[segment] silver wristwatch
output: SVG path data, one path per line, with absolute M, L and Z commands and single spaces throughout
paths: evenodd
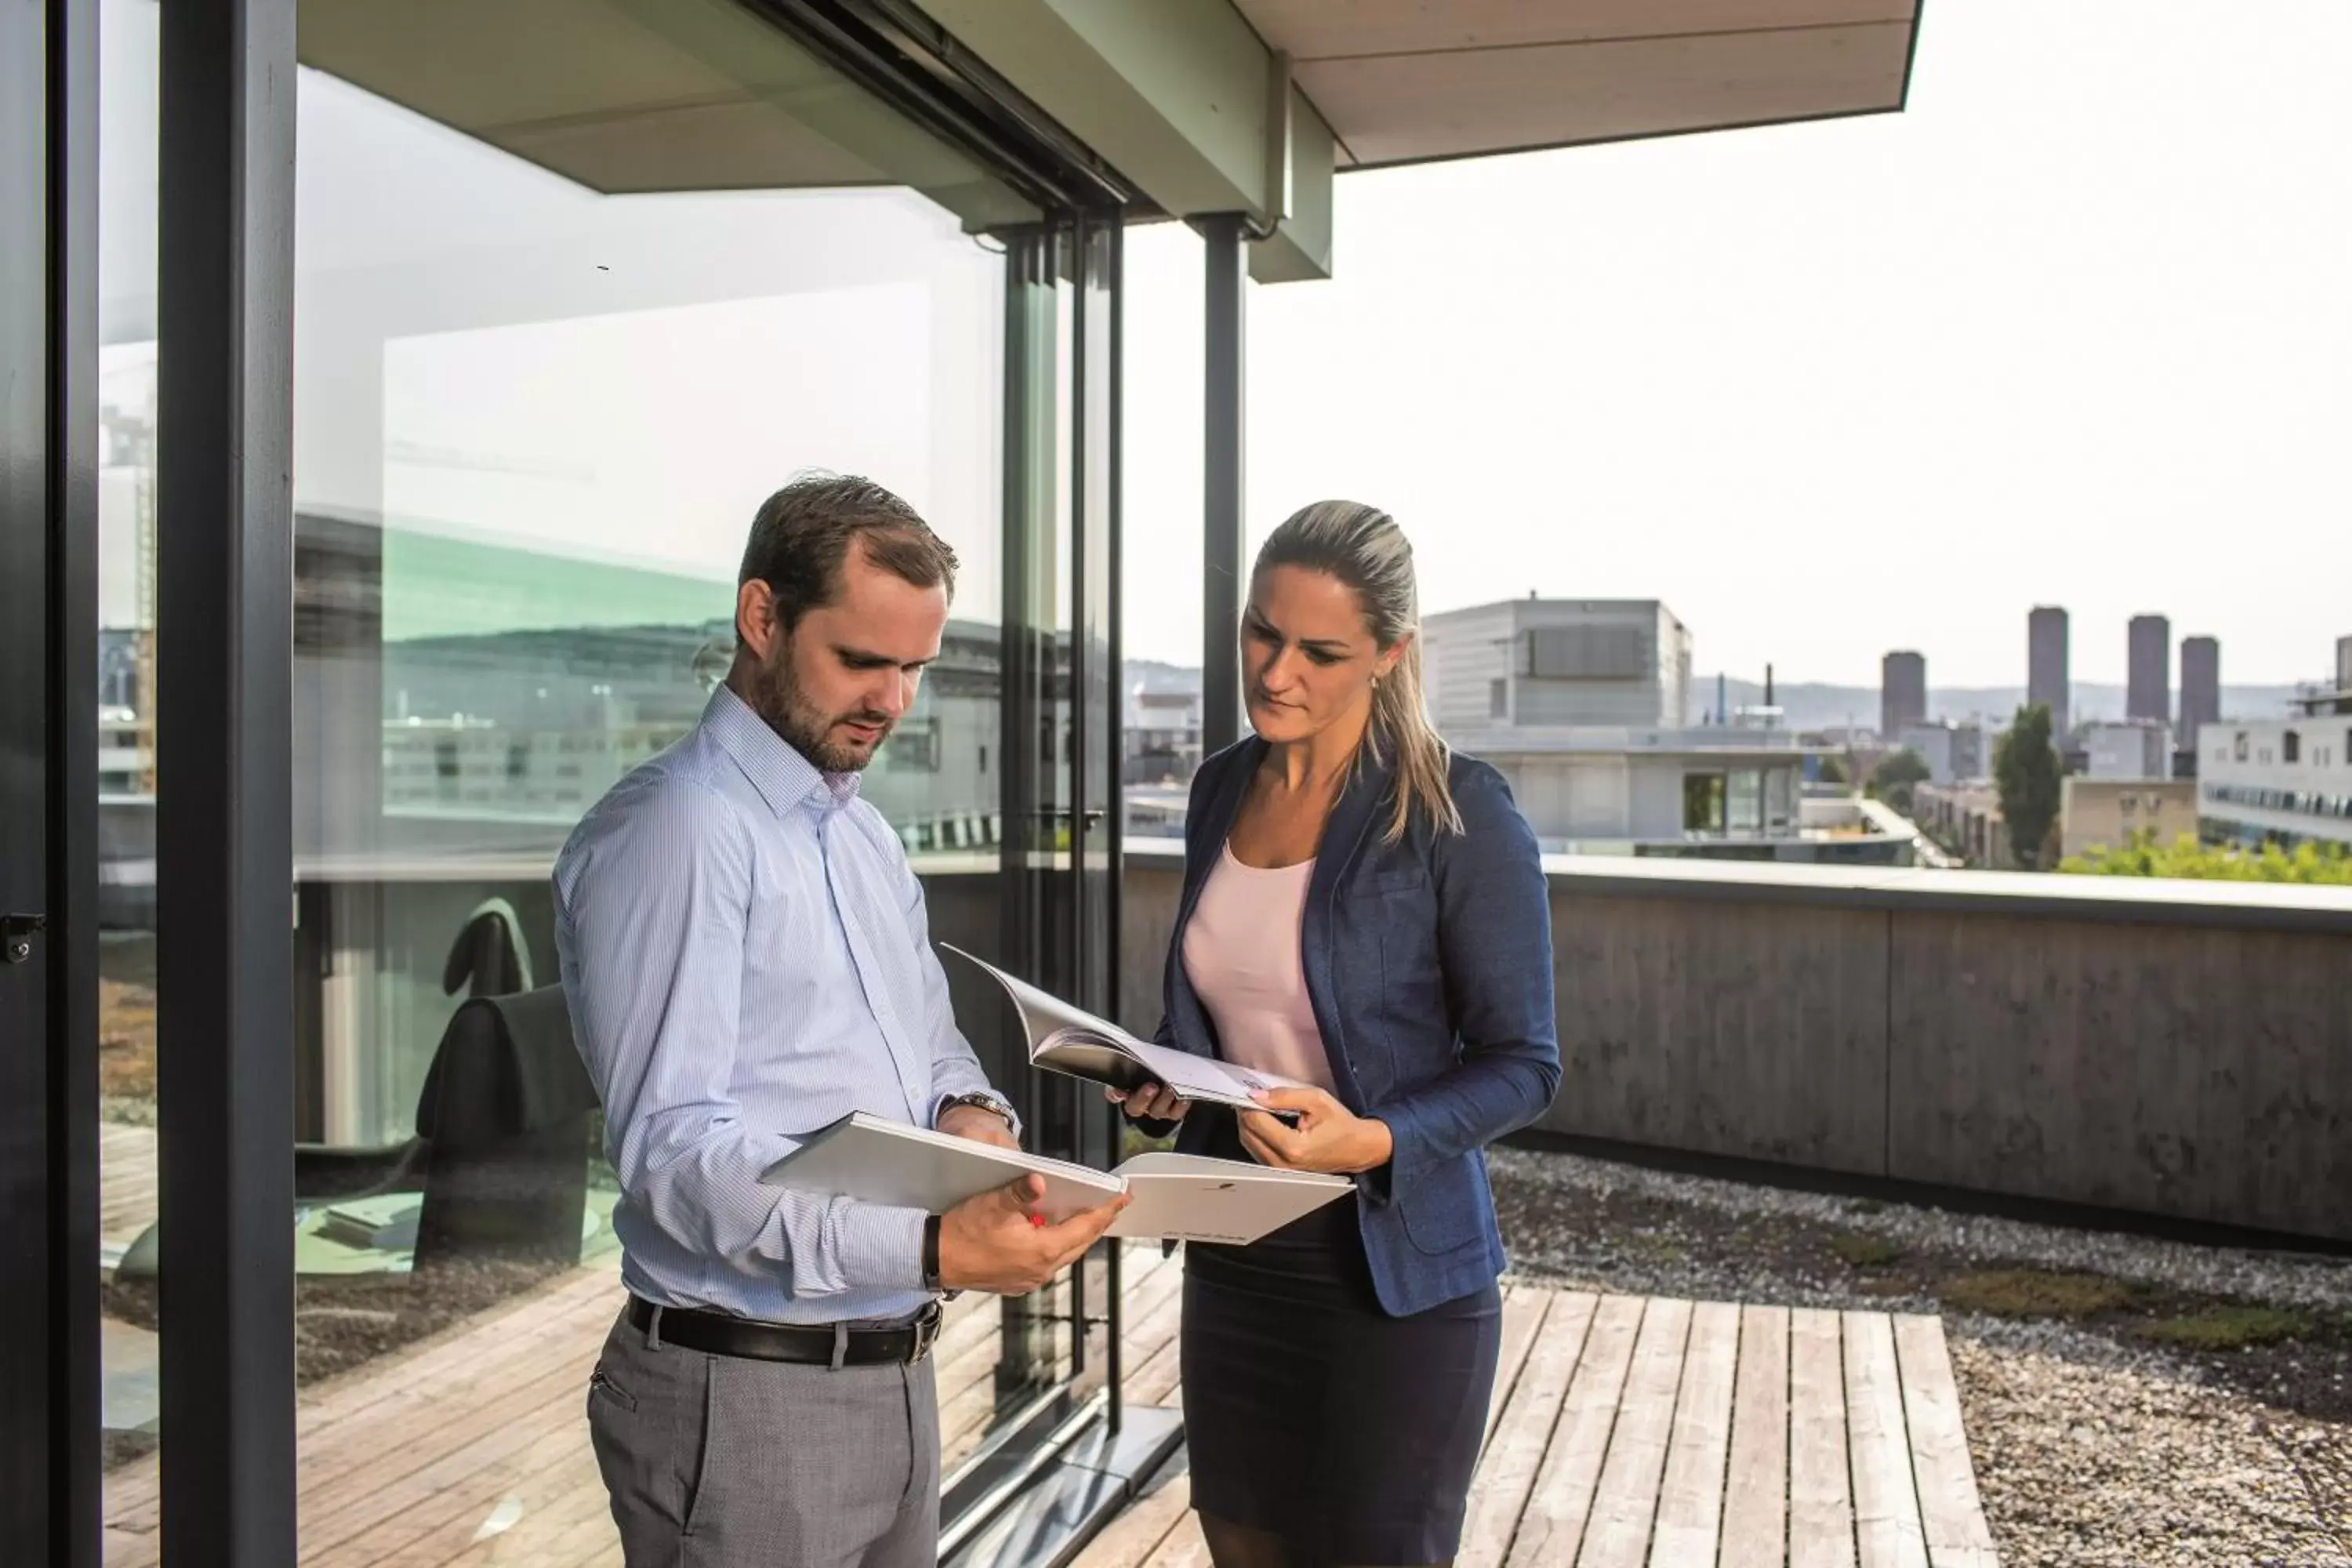
M 994 1093 L 976 1091 L 952 1096 L 940 1102 L 935 1114 L 935 1123 L 949 1109 L 961 1105 L 970 1105 L 996 1115 L 1005 1122 L 1008 1131 L 1017 1137 L 1021 1130 L 1020 1121 L 1008 1101 Z

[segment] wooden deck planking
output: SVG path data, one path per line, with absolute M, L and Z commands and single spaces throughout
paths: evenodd
M 1494 1393 L 1490 1399 L 1480 1444 L 1482 1456 L 1491 1439 L 1509 1394 L 1525 1364 L 1554 1292 L 1506 1281 L 1502 1295 L 1502 1326 Z
M 1906 1429 L 1927 1552 L 1931 1568 L 1996 1568 L 1996 1552 L 1982 1510 L 1963 1428 L 1958 1391 L 1952 1373 L 1940 1319 L 1927 1315 L 1906 1315 L 1895 1320 L 1894 1330 Z
M 1735 1377 L 1740 1337 L 1740 1308 L 1729 1303 L 1703 1303 L 1694 1308 L 1651 1546 L 1651 1561 L 1664 1568 L 1670 1564 L 1696 1564 L 1713 1568 L 1717 1558 L 1735 1396 Z
M 159 1154 L 155 1130 L 110 1122 L 100 1123 L 100 1232 L 102 1241 L 127 1246 L 157 1218 L 159 1208 Z
M 1595 1296 L 1507 1282 L 1500 1352 L 1459 1561 L 1466 1568 L 1538 1563 L 1645 1568 L 1995 1568 L 1938 1321 Z M 568 1275 L 384 1363 L 304 1392 L 299 1406 L 302 1564 L 314 1568 L 618 1568 L 618 1552 L 583 1419 L 585 1376 L 618 1305 L 617 1279 L 608 1268 Z M 1127 1255 L 1125 1357 L 1130 1403 L 1174 1405 L 1181 1396 L 1181 1265 L 1139 1247 Z M 1207 1568 L 1187 1473 L 1173 1466 L 1078 1559 L 1083 1568 Z M 977 1441 L 992 1411 L 998 1327 L 992 1300 L 968 1296 L 952 1304 L 937 1354 L 944 1428 L 953 1405 L 960 1447 Z M 152 1458 L 108 1478 L 108 1568 L 140 1568 L 157 1560 L 155 1473 Z
M 1127 1510 L 1092 1541 L 1074 1562 L 1071 1568 L 1140 1568 L 1191 1516 L 1190 1476 L 1186 1473 L 1161 1474 Z
M 1726 1472 L 1717 1568 L 1780 1568 L 1787 1562 L 1790 1417 L 1790 1311 L 1787 1308 L 1749 1305 L 1740 1309 L 1729 1452 Z
M 1646 1303 L 1637 1298 L 1608 1297 L 1599 1302 L 1559 1419 L 1506 1563 L 1514 1568 L 1571 1563 L 1584 1534 Z
M 1692 1302 L 1654 1299 L 1646 1303 L 1589 1521 L 1576 1561 L 1580 1568 L 1643 1568 L 1648 1556 L 1692 1320 Z
M 1458 1568 L 1496 1568 L 1506 1561 L 1559 1419 L 1561 1405 L 1580 1360 L 1599 1299 L 1591 1294 L 1551 1294 L 1519 1373 L 1507 1391 L 1498 1384 L 1493 1404 L 1503 1407 L 1498 1420 L 1490 1413 L 1489 1433 L 1471 1490 L 1461 1546 L 1456 1558 Z
M 1855 1542 L 1851 1500 L 1840 1315 L 1832 1311 L 1797 1310 L 1790 1313 L 1790 1453 L 1788 1563 L 1790 1568 L 1856 1568 Z
M 1928 1568 L 1911 1463 L 1891 1320 L 1882 1312 L 1846 1312 L 1843 1321 L 1850 1467 L 1853 1479 L 1858 1560 L 1862 1568 Z

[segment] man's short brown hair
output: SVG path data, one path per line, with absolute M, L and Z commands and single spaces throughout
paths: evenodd
M 808 612 L 833 603 L 840 593 L 843 563 L 854 541 L 871 563 L 919 588 L 944 587 L 951 600 L 958 561 L 954 552 L 903 499 L 863 476 L 816 474 L 797 477 L 763 501 L 754 517 L 738 582 L 763 581 L 773 593 L 777 626 L 789 634 Z

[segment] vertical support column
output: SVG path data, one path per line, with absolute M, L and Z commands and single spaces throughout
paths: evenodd
M 236 1568 L 296 1560 L 292 1248 L 291 807 L 291 392 L 296 62 L 294 0 L 193 0 L 163 6 L 161 27 L 161 182 L 158 381 L 159 642 L 173 669 L 158 717 L 158 970 L 161 1150 L 161 1271 L 171 1302 L 162 1324 L 162 1532 L 168 1568 Z
M 19 917 L 0 956 L 0 1384 L 10 1392 L 0 1408 L 0 1555 L 14 1561 L 98 1568 L 100 1500 L 96 1040 L 96 595 L 98 6 L 91 0 L 0 6 L 0 914 Z
M 1055 696 L 1060 657 L 1055 636 L 1059 465 L 1056 399 L 1058 359 L 1058 231 L 1043 227 L 1005 233 L 1004 420 L 1004 510 L 1001 571 L 1003 615 L 1000 857 L 1003 907 L 1001 962 L 1050 989 L 1065 983 L 1053 933 L 1057 930 L 1052 855 L 1060 764 Z M 993 1378 L 1000 1415 L 1042 1386 L 1052 1366 L 1051 1286 L 1028 1297 L 1005 1299 L 999 1307 L 1000 1351 Z M 1023 1064 L 1000 1081 L 1029 1127 L 1033 1145 L 1052 1149 L 1052 1116 L 1041 1074 Z
M 1100 998 L 1102 1016 L 1117 1019 L 1123 967 L 1124 732 L 1126 693 L 1123 665 L 1123 492 L 1124 215 L 1113 214 L 1102 224 L 1102 275 L 1090 280 L 1103 342 L 1102 447 L 1108 471 L 1101 477 L 1107 511 L 1105 530 L 1105 655 L 1108 692 L 1108 779 L 1104 842 L 1108 889 L 1104 942 L 1105 994 Z M 1118 1432 L 1123 1413 L 1123 1244 L 1113 1242 L 1107 1247 L 1105 1314 L 1107 1321 L 1106 1383 L 1109 1392 L 1109 1429 Z M 1124 1117 L 1116 1106 L 1104 1107 L 1110 1164 L 1118 1163 L 1125 1130 Z
M 1202 756 L 1213 754 L 1240 739 L 1242 717 L 1237 635 L 1244 588 L 1244 565 L 1245 219 L 1240 215 L 1214 215 L 1195 223 L 1204 241 L 1205 282 L 1203 519 Z
M 102 1562 L 102 1379 L 97 1251 L 100 1238 L 97 722 L 99 393 L 100 6 L 95 0 L 51 0 L 49 6 L 48 285 L 49 402 L 49 702 L 48 1095 L 50 1258 L 59 1269 L 47 1298 L 52 1562 L 93 1568 Z

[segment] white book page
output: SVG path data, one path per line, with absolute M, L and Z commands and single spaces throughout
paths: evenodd
M 1251 1068 L 1130 1038 L 1123 1043 L 1153 1078 L 1186 1099 L 1245 1107 L 1253 1106 L 1252 1091 L 1306 1087 L 1301 1081 L 1280 1074 Z
M 1316 1209 L 1351 1194 L 1354 1185 L 1348 1178 L 1311 1173 L 1286 1172 L 1244 1163 L 1169 1153 L 1150 1153 L 1135 1157 L 1118 1167 L 1132 1201 L 1109 1229 L 1110 1236 L 1194 1241 L 1227 1245 L 1246 1245 Z
M 1301 1081 L 1279 1074 L 1246 1068 L 1148 1042 L 948 943 L 939 946 L 986 973 L 997 981 L 1014 1005 L 1024 1030 L 1030 1059 L 1036 1065 L 1128 1090 L 1148 1081 L 1160 1081 L 1186 1099 L 1242 1107 L 1253 1105 L 1252 1089 L 1306 1087 Z
M 761 1184 L 824 1196 L 842 1196 L 882 1205 L 942 1213 L 961 1201 L 1006 1185 L 1028 1173 L 1043 1176 L 1047 1189 L 1035 1208 L 1053 1221 L 1105 1203 L 1125 1189 L 1122 1176 L 1050 1158 L 1015 1152 L 857 1112 L 820 1131 L 761 1173 Z

